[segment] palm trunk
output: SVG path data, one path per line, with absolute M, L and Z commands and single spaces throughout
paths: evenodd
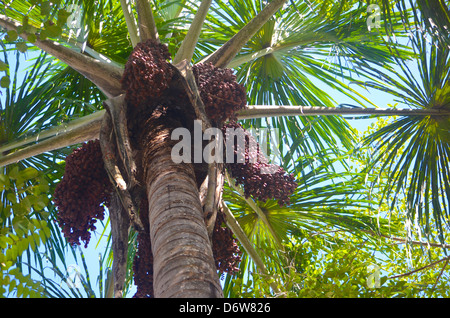
M 154 128 L 150 128 L 145 140 L 149 141 L 142 155 L 143 174 L 146 187 L 146 194 L 148 199 L 150 234 L 154 262 L 153 267 L 153 276 L 154 296 L 167 298 L 172 297 L 182 298 L 187 297 L 223 297 L 223 295 L 215 265 L 211 245 L 203 216 L 195 174 L 192 164 L 175 164 L 171 157 L 171 148 L 170 131 L 165 121 L 164 125 L 149 125 Z

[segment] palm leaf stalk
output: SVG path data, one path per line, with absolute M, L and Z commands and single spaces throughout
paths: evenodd
M 0 166 L 4 166 L 22 160 L 29 158 L 37 154 L 54 150 L 70 146 L 79 143 L 98 138 L 102 119 L 105 111 L 101 110 L 97 112 L 86 116 L 82 119 L 71 121 L 36 134 L 29 136 L 22 140 L 13 142 L 0 146 L 0 154 L 16 148 L 16 151 L 5 155 L 0 155 Z M 299 116 L 354 116 L 358 115 L 365 116 L 417 116 L 421 117 L 432 116 L 450 116 L 450 111 L 445 109 L 428 109 L 406 108 L 402 109 L 396 108 L 351 108 L 329 107 L 299 106 L 283 106 L 249 105 L 245 109 L 238 112 L 237 115 L 238 120 L 276 117 Z M 17 150 L 20 147 L 32 143 L 36 144 Z
M 245 233 L 232 213 L 223 200 L 222 203 L 222 207 L 224 212 L 226 216 L 226 221 L 227 225 L 233 232 L 233 233 L 239 241 L 240 243 L 256 265 L 261 274 L 265 275 L 269 275 L 263 260 L 260 257 Z M 271 282 L 271 286 L 275 293 L 279 293 L 279 290 L 276 284 L 272 283 Z
M 133 48 L 134 47 L 139 43 L 139 36 L 138 29 L 135 18 L 132 14 L 131 5 L 131 1 L 129 0 L 120 0 L 120 2 L 124 16 L 127 26 L 128 31 Z
M 57 43 L 53 41 L 36 39 L 33 44 L 37 47 L 62 61 L 76 70 L 97 85 L 107 96 L 111 97 L 116 96 L 122 93 L 120 82 L 123 70 L 119 68 L 99 60 L 89 57 Z M 15 21 L 5 16 L 0 14 L 0 26 L 5 28 L 8 30 L 18 31 L 22 26 Z M 18 35 L 27 40 L 29 36 L 28 34 L 23 32 Z
M 149 39 L 153 39 L 159 41 L 159 37 L 155 22 L 154 17 L 150 3 L 148 0 L 136 0 L 136 10 L 138 14 L 138 19 L 139 35 L 141 42 L 143 42 Z
M 242 48 L 252 37 L 255 33 L 259 31 L 264 24 L 283 6 L 286 0 L 273 0 L 267 4 L 262 11 L 261 11 L 235 35 L 215 52 L 202 61 L 202 63 L 211 63 L 217 67 L 225 68 Z
M 173 60 L 173 64 L 177 64 L 184 60 L 191 61 L 193 57 L 194 51 L 197 45 L 198 39 L 201 33 L 202 27 L 210 6 L 212 1 L 210 0 L 202 1 L 198 10 L 186 35 Z

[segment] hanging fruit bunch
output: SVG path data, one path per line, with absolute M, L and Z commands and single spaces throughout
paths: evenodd
M 170 59 L 170 54 L 166 46 L 154 40 L 149 40 L 137 44 L 126 63 L 122 79 L 122 85 L 126 93 L 125 97 L 127 104 L 133 107 L 146 107 L 150 105 L 155 105 L 154 100 L 162 95 L 169 87 L 173 78 L 174 72 L 167 60 Z
M 240 148 L 236 139 L 233 143 L 234 147 L 234 158 L 233 163 L 226 163 L 227 168 L 232 176 L 235 180 L 237 185 L 243 185 L 244 194 L 247 198 L 251 196 L 260 201 L 264 202 L 269 199 L 277 199 L 280 206 L 287 205 L 290 197 L 297 187 L 293 174 L 287 174 L 284 169 L 273 164 L 270 164 L 267 159 L 261 151 L 253 136 L 248 132 L 242 128 L 241 124 L 234 122 L 229 122 L 221 129 L 224 131 L 225 139 L 230 138 L 231 134 L 227 134 L 227 129 L 235 130 L 240 128 L 245 136 L 245 144 L 243 149 Z M 238 162 L 239 155 L 243 156 L 245 162 Z M 249 145 L 256 145 L 256 147 L 252 147 Z
M 139 216 L 145 230 L 139 232 L 137 238 L 137 251 L 134 258 L 133 265 L 133 272 L 135 284 L 137 288 L 136 294 L 132 297 L 137 298 L 148 298 L 153 297 L 153 257 L 152 253 L 149 229 L 148 213 L 140 213 Z M 140 211 L 148 211 L 148 203 L 146 198 L 143 198 L 140 205 Z
M 223 69 L 214 67 L 211 63 L 204 64 L 200 63 L 193 66 L 193 73 L 195 77 L 197 86 L 208 117 L 212 123 L 220 128 L 226 120 L 236 120 L 235 113 L 246 106 L 246 95 L 245 88 L 240 84 L 236 82 L 236 77 L 231 69 Z
M 228 273 L 232 274 L 239 271 L 238 267 L 241 260 L 241 256 L 242 254 L 236 241 L 233 236 L 232 231 L 225 225 L 226 217 L 222 210 L 218 211 L 212 238 L 212 246 L 213 254 L 216 266 L 219 272 L 224 273 Z
M 65 160 L 65 172 L 61 181 L 57 186 L 54 193 L 54 202 L 57 208 L 57 219 L 64 235 L 68 242 L 74 245 L 80 245 L 82 240 L 86 248 L 88 244 L 91 236 L 91 232 L 96 229 L 95 224 L 97 220 L 103 220 L 104 216 L 105 210 L 109 203 L 110 195 L 113 189 L 108 176 L 104 168 L 102 156 L 99 140 L 86 142 L 79 148 L 74 150 Z

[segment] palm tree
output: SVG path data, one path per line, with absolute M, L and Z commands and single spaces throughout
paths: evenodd
M 333 177 L 349 177 L 333 170 L 344 154 L 335 145 L 352 152 L 355 139 L 351 127 L 341 115 L 358 114 L 404 115 L 399 122 L 374 134 L 370 139 L 375 141 L 391 133 L 394 139 L 389 148 L 394 150 L 411 137 L 418 146 L 402 165 L 406 168 L 418 165 L 411 182 L 409 216 L 422 198 L 432 195 L 432 211 L 425 203 L 424 216 L 433 212 L 438 223 L 449 213 L 445 203 L 449 201 L 448 172 L 448 106 L 446 90 L 448 61 L 445 32 L 449 16 L 445 2 L 438 2 L 438 10 L 429 11 L 423 2 L 394 6 L 394 2 L 380 1 L 386 28 L 371 32 L 367 30 L 365 3 L 355 1 L 335 2 L 271 1 L 203 1 L 198 5 L 183 1 L 104 1 L 62 1 L 58 6 L 46 1 L 15 1 L 2 8 L 0 26 L 8 30 L 7 37 L 22 51 L 25 43 L 16 35 L 56 58 L 40 57 L 49 69 L 49 78 L 36 66 L 36 76 L 42 81 L 21 90 L 41 97 L 42 103 L 30 110 L 20 99 L 5 105 L 5 110 L 11 109 L 17 123 L 24 113 L 30 119 L 22 129 L 9 123 L 6 131 L 15 133 L 2 138 L 0 163 L 11 168 L 17 160 L 48 160 L 36 168 L 49 171 L 58 167 L 57 160 L 67 153 L 67 147 L 100 137 L 104 154 L 108 149 L 117 159 L 103 158 L 118 189 L 117 198 L 130 204 L 110 206 L 115 263 L 115 295 L 120 297 L 123 286 L 125 266 L 123 260 L 127 249 L 116 247 L 128 239 L 128 226 L 121 232 L 117 218 L 130 219 L 137 229 L 141 226 L 135 215 L 141 197 L 148 200 L 150 238 L 154 261 L 154 292 L 156 296 L 221 297 L 222 292 L 215 269 L 210 240 L 211 223 L 220 203 L 227 216 L 227 223 L 262 272 L 282 270 L 283 254 L 279 244 L 295 232 L 295 226 L 307 227 L 322 221 L 340 227 L 375 231 L 371 218 L 365 218 L 352 210 L 352 206 L 361 206 L 364 202 L 344 197 L 358 194 L 358 184 L 338 183 L 333 187 L 319 185 Z M 178 87 L 189 99 L 185 102 L 193 117 L 202 119 L 206 129 L 210 124 L 193 78 L 190 64 L 210 63 L 219 68 L 232 67 L 236 72 L 237 80 L 246 86 L 248 106 L 236 114 L 244 126 L 267 126 L 279 129 L 289 146 L 281 146 L 283 168 L 303 180 L 293 197 L 291 208 L 279 207 L 275 201 L 260 202 L 254 198 L 242 198 L 239 187 L 221 177 L 221 167 L 210 164 L 201 180 L 197 180 L 195 166 L 174 164 L 171 159 L 170 128 L 166 125 L 167 118 L 150 122 L 141 141 L 147 150 L 137 161 L 127 140 L 125 92 L 120 82 L 131 51 L 147 40 L 167 44 L 173 60 L 167 69 L 174 73 Z M 413 109 L 386 110 L 365 107 L 373 104 L 362 94 L 348 86 L 347 81 L 382 89 L 404 98 Z M 417 34 L 415 38 L 419 52 L 412 51 L 407 43 L 386 43 L 382 36 L 405 38 L 412 27 L 424 27 L 437 27 L 438 31 L 430 58 L 441 72 L 430 74 L 427 46 Z M 391 74 L 401 76 L 393 66 L 399 65 L 407 72 L 406 61 L 417 57 L 423 67 L 422 77 L 425 93 L 419 92 L 412 76 L 400 77 L 406 85 L 394 79 Z M 330 94 L 317 87 L 319 82 L 332 92 L 336 90 L 355 102 L 357 107 L 339 107 Z M 386 194 L 396 187 L 397 195 L 407 179 L 406 172 L 393 175 Z M 374 161 L 388 167 L 395 165 L 389 153 L 381 153 Z M 276 261 L 268 261 L 269 252 L 263 259 L 253 244 L 266 251 L 279 250 Z M 423 13 L 406 20 L 416 9 Z M 143 171 L 134 183 L 134 170 Z M 67 122 L 64 116 L 81 118 Z M 415 131 L 426 139 L 410 136 Z M 386 79 L 395 89 L 386 89 Z M 394 129 L 409 127 L 406 133 Z M 423 21 L 439 21 L 430 26 Z M 219 197 L 224 186 L 223 202 Z M 380 151 L 387 145 L 381 142 Z M 438 193 L 444 202 L 436 199 Z M 437 127 L 434 134 L 429 129 Z

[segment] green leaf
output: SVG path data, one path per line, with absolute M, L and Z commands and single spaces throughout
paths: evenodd
M 32 232 L 32 236 L 34 241 L 37 247 L 38 246 L 40 245 L 40 235 L 38 233 L 34 232 L 33 234 Z M 44 242 L 44 241 L 45 240 L 41 241 Z
M 3 174 L 0 174 L 0 189 L 7 190 L 9 190 L 10 184 L 10 180 L 8 176 Z
M 8 292 L 11 293 L 17 285 L 17 282 L 14 278 L 12 281 L 11 279 L 11 283 L 10 281 Z
M 9 172 L 8 174 L 11 179 L 16 179 L 20 176 L 19 172 L 19 168 L 18 166 L 14 166 Z
M 58 16 L 57 21 L 58 26 L 62 27 L 67 21 L 67 19 L 71 14 L 71 12 L 69 12 L 64 9 L 60 9 L 58 12 Z
M 37 38 L 35 34 L 34 33 L 30 33 L 29 35 L 28 33 L 27 40 L 31 43 L 35 43 Z
M 16 43 L 16 48 L 19 52 L 24 53 L 27 51 L 28 47 L 26 44 L 26 42 L 21 41 Z
M 32 211 L 31 210 L 32 204 L 31 204 L 29 196 L 27 196 L 23 198 L 20 202 L 20 204 L 28 213 Z
M 39 38 L 41 41 L 45 41 L 47 38 L 48 37 L 47 32 L 45 29 L 43 29 L 40 31 Z
M 46 37 L 50 37 L 55 38 L 59 37 L 62 33 L 62 28 L 56 24 L 51 21 L 46 21 L 44 24 L 44 29 Z
M 44 230 L 39 230 L 38 233 L 42 242 L 45 243 L 48 237 L 46 235 Z
M 0 86 L 3 88 L 8 88 L 10 85 L 10 78 L 7 76 L 3 76 L 0 80 Z
M 4 249 L 6 248 L 8 243 L 7 238 L 6 236 L 0 236 L 0 249 Z
M 20 283 L 19 283 L 16 288 L 17 297 L 21 297 L 23 293 L 24 289 L 24 286 Z
M 33 207 L 35 211 L 42 211 L 47 205 L 47 203 L 48 199 L 47 201 L 37 200 L 35 200 L 37 201 L 33 203 Z
M 36 178 L 39 174 L 39 173 L 36 168 L 30 167 L 28 167 L 21 171 L 21 175 L 23 179 L 30 180 Z
M 6 32 L 8 33 L 7 34 L 6 38 L 7 40 L 12 42 L 17 40 L 18 36 L 17 32 L 14 30 L 10 30 Z
M 30 246 L 33 252 L 34 251 L 36 250 L 36 244 L 35 239 L 33 235 L 29 235 L 31 236 L 28 236 L 26 240 L 28 241 L 28 243 Z
M 7 193 L 6 197 L 8 201 L 12 202 L 10 203 L 15 203 L 17 202 L 17 198 L 15 193 L 11 192 L 10 192 L 8 193 Z
M 7 71 L 8 69 L 8 64 L 2 61 L 0 61 L 0 71 Z
M 38 186 L 38 188 L 41 194 L 42 193 L 47 193 L 49 190 L 49 184 L 45 182 L 41 182 Z
M 43 15 L 45 16 L 50 14 L 51 8 L 51 2 L 49 1 L 45 1 L 40 4 L 41 11 L 40 11 L 42 16 Z

